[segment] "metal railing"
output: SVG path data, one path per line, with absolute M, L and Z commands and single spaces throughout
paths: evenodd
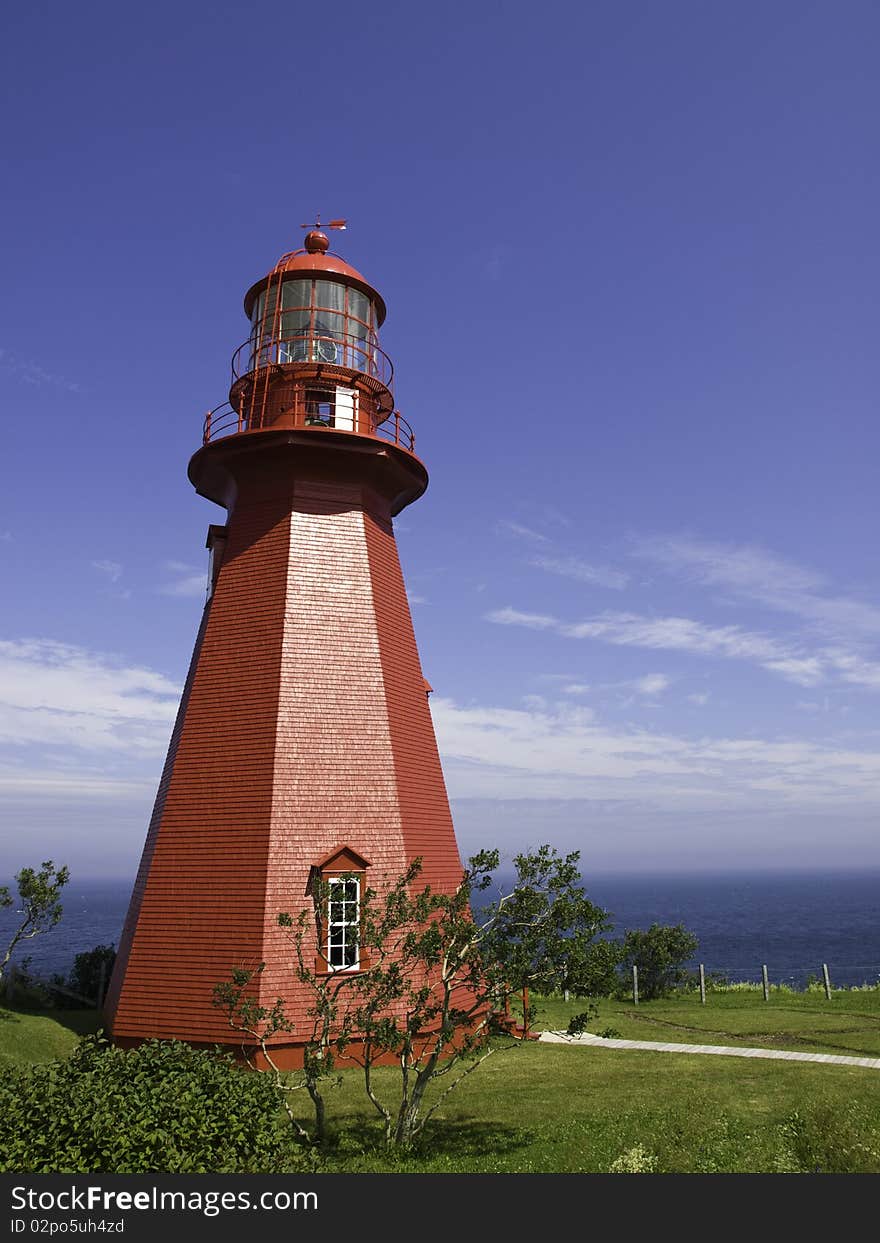
M 391 391 L 393 383 L 393 365 L 387 355 L 373 341 L 348 334 L 321 335 L 309 333 L 291 335 L 282 333 L 261 341 L 250 339 L 237 348 L 232 358 L 232 375 L 233 383 L 264 367 L 294 363 L 305 363 L 318 366 L 334 366 L 357 372 L 372 379 Z
M 250 411 L 246 402 L 237 409 L 228 400 L 207 413 L 203 426 L 203 444 L 243 433 L 274 430 L 306 430 L 321 434 L 329 431 L 381 439 L 410 452 L 415 452 L 415 436 L 411 427 L 398 410 L 380 419 L 359 390 L 305 386 L 294 390 L 292 401 L 280 409 Z

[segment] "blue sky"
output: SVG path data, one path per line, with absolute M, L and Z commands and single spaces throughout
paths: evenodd
M 399 518 L 398 537 L 462 848 L 497 844 L 506 852 L 547 840 L 582 851 L 584 871 L 876 866 L 880 771 L 880 592 L 877 546 L 878 115 L 880 13 L 874 3 L 665 3 L 354 5 L 345 0 L 325 10 L 283 3 L 23 6 L 6 18 L 2 79 L 6 176 L 0 371 L 5 393 L 3 489 L 0 502 L 0 873 L 51 854 L 83 875 L 128 875 L 135 868 L 204 594 L 204 530 L 223 513 L 193 493 L 184 473 L 206 410 L 226 398 L 229 356 L 248 333 L 240 299 L 318 211 L 351 221 L 335 246 L 381 290 L 390 308 L 381 343 L 395 361 L 397 400 L 432 476 L 428 494 Z

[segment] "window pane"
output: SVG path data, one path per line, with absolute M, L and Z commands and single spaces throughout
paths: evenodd
M 285 282 L 282 287 L 282 309 L 295 308 L 308 308 L 310 304 L 311 288 L 311 280 L 294 280 Z
M 342 341 L 344 333 L 344 315 L 332 313 L 319 310 L 315 314 L 315 324 L 314 333 L 316 338 L 329 338 L 333 341 Z M 336 361 L 330 359 L 325 361 Z
M 315 306 L 326 310 L 344 312 L 345 286 L 334 282 L 318 280 L 315 283 Z
M 370 306 L 369 299 L 362 293 L 353 289 L 349 289 L 348 294 L 348 312 L 350 316 L 363 322 L 368 325 L 370 321 Z M 356 330 L 353 325 L 350 331 L 354 332 Z
M 264 291 L 257 300 L 254 310 L 253 321 L 258 337 L 262 330 L 263 340 L 268 340 L 273 332 L 277 295 L 277 286 L 270 290 Z
M 359 909 L 360 881 L 333 877 L 330 881 L 327 907 L 328 919 L 326 938 L 326 951 L 328 967 L 335 970 L 357 969 L 359 962 Z
M 308 334 L 310 313 L 307 308 L 290 311 L 283 311 L 281 317 L 281 336 L 287 339 L 297 336 L 304 336 Z

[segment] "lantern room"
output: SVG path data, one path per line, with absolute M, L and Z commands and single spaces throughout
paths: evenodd
M 410 428 L 394 408 L 392 363 L 380 347 L 378 332 L 387 312 L 382 298 L 355 268 L 330 251 L 326 234 L 314 228 L 306 236 L 303 249 L 283 255 L 272 271 L 249 289 L 243 303 L 250 325 L 249 337 L 233 354 L 231 383 L 228 402 L 210 412 L 205 421 L 204 443 L 228 435 L 262 430 L 309 429 L 378 436 L 412 452 L 415 442 Z

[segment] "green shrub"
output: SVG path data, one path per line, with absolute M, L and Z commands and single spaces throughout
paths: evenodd
M 102 1003 L 107 990 L 116 956 L 116 951 L 114 945 L 99 945 L 93 949 L 76 955 L 73 968 L 67 980 L 67 986 L 72 990 Z M 104 986 L 100 1000 L 98 994 Z
M 279 1110 L 277 1093 L 269 1077 L 239 1068 L 229 1054 L 196 1050 L 181 1042 L 152 1040 L 131 1051 L 113 1047 L 101 1035 L 85 1038 L 67 1061 L 7 1070 L 0 1084 L 0 1172 L 211 1173 L 284 1172 L 304 1168 L 304 1158 Z
M 682 924 L 671 926 L 652 924 L 648 930 L 627 930 L 621 945 L 620 960 L 621 968 L 620 995 L 626 995 L 631 987 L 631 970 L 634 964 L 638 969 L 639 994 L 643 1000 L 652 1000 L 663 996 L 673 989 L 687 983 L 689 975 L 683 965 L 697 953 L 698 941 Z

